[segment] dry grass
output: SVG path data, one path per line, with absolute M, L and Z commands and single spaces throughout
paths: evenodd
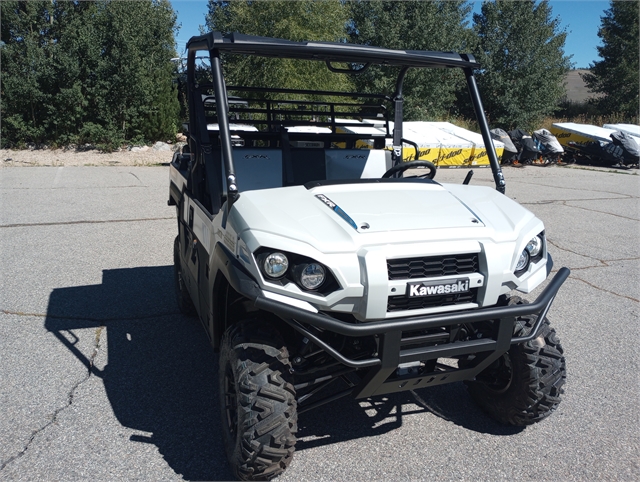
M 570 102 L 579 103 L 585 102 L 590 98 L 596 98 L 601 96 L 601 94 L 595 94 L 589 91 L 582 77 L 583 74 L 589 73 L 589 69 L 576 69 L 568 72 L 564 80 L 566 91 L 566 100 Z
M 602 115 L 580 114 L 575 116 L 559 117 L 546 117 L 542 123 L 541 128 L 550 129 L 553 123 L 564 123 L 569 122 L 599 126 L 603 126 L 605 124 L 610 124 L 627 123 L 638 124 L 639 120 L 638 118 L 629 120 L 629 118 L 619 113 L 618 114 L 606 115 Z
M 438 119 L 439 122 L 448 122 L 453 124 L 459 127 L 475 132 L 479 133 L 480 131 L 479 125 L 475 119 L 469 119 L 461 117 L 447 117 L 445 118 Z

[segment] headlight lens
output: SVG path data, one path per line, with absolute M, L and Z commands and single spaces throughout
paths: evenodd
M 530 240 L 526 247 L 526 250 L 532 258 L 537 256 L 541 252 L 543 244 L 541 239 L 540 236 L 536 236 Z
M 266 275 L 273 278 L 279 278 L 283 276 L 286 272 L 288 268 L 289 264 L 287 257 L 283 253 L 279 252 L 275 252 L 266 256 L 263 263 L 263 268 Z
M 303 292 L 320 296 L 326 296 L 340 289 L 340 285 L 329 268 L 312 258 L 299 254 L 264 246 L 255 250 L 253 254 L 256 266 L 262 275 L 265 282 L 285 287 L 292 288 L 294 284 Z
M 527 268 L 529 260 L 529 254 L 526 248 L 521 254 L 515 269 L 516 273 L 524 270 Z
M 322 265 L 318 263 L 311 263 L 309 264 L 303 265 L 302 269 L 299 272 L 299 281 L 301 285 L 305 288 L 310 290 L 314 290 L 320 287 L 324 283 L 325 279 L 325 271 Z

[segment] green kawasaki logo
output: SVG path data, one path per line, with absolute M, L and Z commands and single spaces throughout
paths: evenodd
M 469 279 L 464 279 L 460 280 L 448 280 L 433 282 L 427 282 L 407 283 L 408 297 L 417 297 L 432 296 L 450 294 L 464 293 L 469 291 Z

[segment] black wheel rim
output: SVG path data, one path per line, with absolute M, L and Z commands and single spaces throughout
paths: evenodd
M 477 381 L 481 382 L 489 390 L 497 394 L 505 393 L 511 386 L 513 379 L 513 373 L 510 356 L 506 353 L 477 377 Z
M 237 416 L 237 396 L 235 380 L 230 366 L 228 364 L 225 369 L 224 384 L 224 390 L 225 410 L 227 426 L 227 430 L 232 438 L 236 436 L 238 423 Z

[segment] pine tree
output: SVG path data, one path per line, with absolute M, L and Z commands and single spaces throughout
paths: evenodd
M 171 84 L 173 67 L 169 60 L 175 56 L 173 39 L 176 17 L 167 0 L 160 1 L 106 2 L 97 22 L 99 30 L 102 34 L 102 56 L 97 71 L 98 89 L 102 94 L 98 101 L 101 121 L 108 129 L 120 133 L 123 139 L 149 140 L 175 135 L 176 120 L 174 116 L 172 122 L 158 122 L 158 116 L 177 115 L 178 109 L 177 92 L 168 96 L 158 84 Z M 172 104 L 166 108 L 160 104 L 164 101 Z M 165 125 L 164 129 L 157 130 L 159 125 Z
M 46 140 L 50 122 L 46 116 L 52 97 L 50 90 L 53 73 L 51 57 L 54 46 L 51 41 L 51 28 L 52 8 L 51 4 L 42 2 L 4 1 L 0 3 L 0 49 L 2 72 L 2 91 L 0 96 L 2 119 L 2 146 L 13 145 L 21 145 L 31 142 L 40 143 Z
M 590 65 L 590 73 L 582 76 L 591 92 L 602 94 L 595 102 L 603 114 L 621 113 L 626 116 L 632 121 L 638 122 L 639 111 L 640 107 L 639 100 L 640 72 L 639 61 L 639 3 L 635 1 L 611 1 L 610 7 L 601 19 L 601 25 L 597 35 L 603 40 L 603 45 L 596 48 L 602 60 L 597 61 Z
M 472 8 L 464 1 L 411 1 L 351 0 L 347 2 L 352 20 L 349 27 L 350 42 L 396 49 L 468 52 L 473 44 L 473 38 L 464 20 Z M 410 120 L 434 120 L 444 117 L 454 116 L 458 113 L 453 109 L 457 93 L 465 83 L 463 74 L 457 70 L 439 69 L 411 69 L 405 79 L 403 93 L 405 100 L 405 117 Z M 353 79 L 361 91 L 394 93 L 398 72 L 396 68 L 374 67 Z
M 50 142 L 61 144 L 89 142 L 107 148 L 115 148 L 126 139 L 149 140 L 168 139 L 175 134 L 179 107 L 176 90 L 172 85 L 173 68 L 170 59 L 175 56 L 173 35 L 175 30 L 176 17 L 167 0 L 143 0 L 132 2 L 97 0 L 78 2 L 59 1 L 35 2 L 21 0 L 0 2 L 1 25 L 0 50 L 2 66 L 2 146 L 14 146 L 32 142 Z
M 570 58 L 564 55 L 565 31 L 560 29 L 559 19 L 552 16 L 552 10 L 547 0 L 538 3 L 532 0 L 516 1 L 497 0 L 483 3 L 481 13 L 473 16 L 474 28 L 478 36 L 479 44 L 476 57 L 482 68 L 478 75 L 478 83 L 483 94 L 483 103 L 491 124 L 508 129 L 519 127 L 530 129 L 537 127 L 543 118 L 553 112 L 564 91 L 564 77 L 570 66 Z
M 51 86 L 52 99 L 49 110 L 46 115 L 53 125 L 53 130 L 49 134 L 49 138 L 60 144 L 78 143 L 79 139 L 78 135 L 85 123 L 99 118 L 99 113 L 96 108 L 96 100 L 101 95 L 95 88 L 95 77 L 101 54 L 100 34 L 90 20 L 96 16 L 98 9 L 96 2 L 56 2 L 52 29 L 55 40 L 55 49 L 53 53 L 53 82 Z
M 277 0 L 262 1 L 240 0 L 229 1 L 209 0 L 209 12 L 206 17 L 206 26 L 210 30 L 226 33 L 238 32 L 245 34 L 287 39 L 297 41 L 339 41 L 345 38 L 345 28 L 347 21 L 346 11 L 341 0 L 301 0 L 297 1 Z M 324 63 L 311 61 L 247 57 L 241 58 L 227 56 L 224 60 L 227 85 L 236 85 L 276 87 L 302 89 L 342 91 L 349 85 L 350 80 L 348 76 L 338 76 L 329 72 Z

